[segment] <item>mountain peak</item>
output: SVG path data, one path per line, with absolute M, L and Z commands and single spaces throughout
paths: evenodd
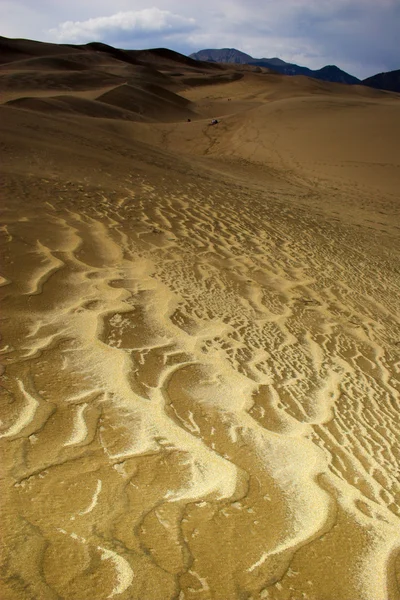
M 327 65 L 317 70 L 313 70 L 309 68 L 286 62 L 278 57 L 268 58 L 255 58 L 245 53 L 233 48 L 224 48 L 222 49 L 207 49 L 191 54 L 190 57 L 197 60 L 228 63 L 239 64 L 247 64 L 254 65 L 271 69 L 285 75 L 303 75 L 322 80 L 348 84 L 357 84 L 361 81 L 355 77 L 345 72 L 335 65 Z

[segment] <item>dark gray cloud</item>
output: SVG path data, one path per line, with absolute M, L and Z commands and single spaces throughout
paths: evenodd
M 400 27 L 400 0 L 203 0 L 200 4 L 179 0 L 154 0 L 154 7 L 141 0 L 71 0 L 67 3 L 63 0 L 0 0 L 3 16 L 1 34 L 12 37 L 24 37 L 58 42 L 81 43 L 96 40 L 123 47 L 139 48 L 165 46 L 187 54 L 203 48 L 235 47 L 257 57 L 277 57 L 313 68 L 333 63 L 360 77 L 365 77 L 380 71 L 400 68 L 400 56 L 397 38 Z

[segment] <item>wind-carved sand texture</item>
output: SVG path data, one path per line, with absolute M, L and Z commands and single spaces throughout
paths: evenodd
M 400 98 L 394 94 L 276 75 L 198 66 L 161 52 L 129 54 L 141 64 L 124 62 L 103 51 L 60 46 L 53 59 L 20 57 L 24 77 L 4 80 L 13 103 L 1 107 L 4 208 L 2 234 L 2 325 L 3 397 L 1 402 L 2 502 L 2 597 L 6 600 L 235 600 L 398 600 L 400 596 L 399 374 L 400 370 L 399 202 Z M 159 97 L 157 120 L 152 96 L 151 117 L 132 111 L 130 119 L 101 112 L 105 92 L 129 112 L 129 93 L 109 92 L 130 76 L 130 85 L 143 86 L 134 106 L 148 93 Z M 87 89 L 81 76 L 65 100 L 54 100 L 69 53 L 89 69 Z M 18 74 L 18 60 L 0 68 Z M 94 116 L 79 113 L 82 97 Z M 42 51 L 26 42 L 26 55 Z M 210 116 L 221 119 L 217 126 L 209 127 Z M 155 83 L 166 88 L 164 99 Z M 57 64 L 57 78 L 48 73 Z

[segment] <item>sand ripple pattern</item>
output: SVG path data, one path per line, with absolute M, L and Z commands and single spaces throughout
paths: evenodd
M 104 202 L 86 212 L 48 207 L 47 214 L 20 220 L 10 212 L 4 231 L 4 251 L 21 261 L 18 271 L 5 260 L 3 308 L 8 317 L 4 327 L 5 398 L 0 408 L 5 480 L 11 482 L 6 500 L 14 512 L 5 519 L 5 538 L 12 546 L 11 558 L 3 567 L 9 598 L 186 600 L 231 599 L 386 600 L 400 598 L 395 556 L 400 543 L 399 418 L 399 288 L 390 266 L 392 257 L 338 224 L 316 220 L 304 210 L 291 211 L 273 195 L 189 185 L 164 194 L 141 180 L 117 203 Z

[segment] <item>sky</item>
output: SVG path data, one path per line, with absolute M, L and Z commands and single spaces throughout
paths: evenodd
M 120 48 L 133 49 L 164 47 L 186 54 L 207 48 L 236 48 L 256 58 L 278 57 L 286 61 L 316 69 L 328 64 L 335 64 L 344 70 L 362 79 L 379 72 L 400 69 L 400 0 L 203 0 L 199 1 L 187 0 L 91 0 L 0 0 L 1 21 L 0 35 L 60 43 L 86 43 L 92 41 L 101 41 Z

